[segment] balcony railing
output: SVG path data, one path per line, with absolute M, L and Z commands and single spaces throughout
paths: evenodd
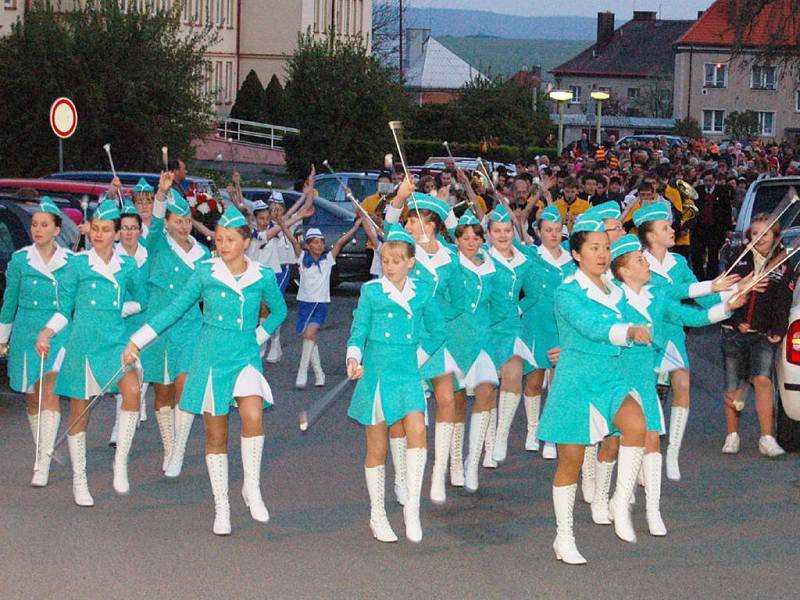
M 228 141 L 240 142 L 265 147 L 282 149 L 285 135 L 291 133 L 299 133 L 299 129 L 263 123 L 230 118 L 225 118 L 218 123 L 217 130 L 217 135 Z

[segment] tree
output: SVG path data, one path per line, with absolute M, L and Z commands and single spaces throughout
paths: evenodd
M 51 102 L 59 96 L 68 96 L 75 101 L 79 116 L 77 131 L 65 143 L 65 167 L 77 169 L 108 168 L 102 145 L 111 142 L 117 169 L 152 170 L 160 164 L 160 146 L 169 146 L 170 156 L 190 157 L 192 141 L 208 131 L 212 106 L 211 99 L 203 94 L 198 84 L 204 73 L 203 53 L 214 38 L 205 30 L 188 34 L 180 29 L 179 6 L 168 12 L 122 14 L 116 1 L 107 0 L 65 13 L 57 13 L 46 5 L 35 3 L 26 13 L 25 20 L 12 26 L 10 33 L 0 39 L 0 94 L 0 171 L 5 175 L 39 176 L 57 169 L 57 142 L 47 122 Z
M 408 110 L 409 100 L 392 71 L 367 52 L 364 43 L 359 39 L 343 40 L 316 39 L 310 32 L 298 36 L 298 48 L 288 61 L 286 91 L 287 122 L 300 130 L 300 134 L 286 137 L 287 165 L 292 175 L 303 176 L 312 162 L 319 166 L 326 158 L 338 169 L 375 167 L 382 165 L 384 153 L 392 151 L 393 144 L 388 122 L 392 120 L 401 120 Z
M 630 107 L 629 116 L 641 116 L 655 118 L 670 118 L 673 114 L 673 90 L 672 77 L 657 77 L 651 79 L 645 86 L 640 89 L 639 96 L 633 99 L 630 103 Z
M 750 140 L 759 136 L 760 128 L 758 115 L 755 111 L 749 110 L 742 112 L 734 111 L 728 114 L 725 119 L 725 133 L 729 135 L 736 140 Z
M 786 68 L 796 79 L 800 79 L 800 0 L 730 0 L 727 7 L 728 22 L 734 33 L 732 55 L 743 59 L 744 63 L 756 62 L 762 64 L 769 64 Z M 763 43 L 763 35 L 767 35 L 767 44 Z M 755 43 L 753 38 L 757 38 L 759 43 Z
M 400 10 L 400 3 L 396 1 L 380 0 L 373 3 L 371 51 L 381 63 L 391 66 L 399 71 Z M 408 3 L 403 4 L 403 15 L 405 16 Z
M 688 116 L 685 119 L 677 120 L 674 127 L 673 133 L 678 136 L 685 137 L 689 139 L 699 139 L 703 137 L 701 128 L 697 120 Z
M 265 91 L 256 72 L 251 69 L 242 84 L 237 94 L 235 103 L 230 112 L 230 117 L 233 118 L 258 122 L 270 122 L 267 117 L 267 107 Z
M 277 76 L 273 74 L 271 79 L 265 90 L 264 102 L 266 118 L 266 122 L 277 125 L 286 125 L 286 119 L 285 92 Z

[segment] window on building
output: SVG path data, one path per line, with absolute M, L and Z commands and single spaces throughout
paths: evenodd
M 193 20 L 195 24 L 199 25 L 201 22 L 202 4 L 202 0 L 194 0 L 194 7 Z
M 344 27 L 344 33 L 348 36 L 351 32 L 351 0 L 344 0 L 344 9 L 345 15 L 344 22 L 345 20 Z
M 205 17 L 204 22 L 207 27 L 211 26 L 213 19 L 213 0 L 204 0 L 204 5 Z
M 322 0 L 314 0 L 314 20 L 313 29 L 314 33 L 320 33 L 321 10 L 322 10 L 321 4 Z
M 225 20 L 224 3 L 223 5 L 224 0 L 216 0 L 216 23 L 218 27 L 223 27 Z
M 355 23 L 354 28 L 356 33 L 360 35 L 363 34 L 363 0 L 355 0 Z
M 573 93 L 573 97 L 570 103 L 577 104 L 581 102 L 581 86 L 571 85 L 568 90 Z
M 725 111 L 721 110 L 703 110 L 703 131 L 707 133 L 722 133 L 724 130 L 724 123 Z
M 775 130 L 774 126 L 775 116 L 775 112 L 758 112 L 759 126 L 761 136 L 770 136 L 774 135 Z
M 16 9 L 17 5 L 15 0 L 4 0 L 4 8 L 7 9 Z
M 225 104 L 232 104 L 233 80 L 233 62 L 227 61 L 225 67 Z
M 203 83 L 203 91 L 204 95 L 209 96 L 211 93 L 212 86 L 213 66 L 211 61 L 205 61 Z
M 627 97 L 628 99 L 632 99 L 639 98 L 640 96 L 640 88 L 636 87 L 628 87 L 627 90 Z
M 776 90 L 776 68 L 771 66 L 753 66 L 751 73 L 751 89 L 768 90 Z
M 190 8 L 190 4 L 189 0 L 181 0 L 181 21 L 188 24 L 191 20 L 189 12 Z
M 727 87 L 727 65 L 722 63 L 706 63 L 704 66 L 704 87 L 722 88 Z
M 127 13 L 129 9 L 129 4 L 128 0 L 120 0 L 120 9 L 122 13 Z M 11 8 L 14 8 L 9 5 L 10 0 L 4 0 L 4 6 Z
M 800 112 L 800 90 L 795 91 L 795 110 L 796 112 Z
M 222 104 L 223 99 L 222 70 L 222 62 L 217 60 L 214 64 L 214 71 L 213 75 L 214 89 L 213 91 L 216 105 Z

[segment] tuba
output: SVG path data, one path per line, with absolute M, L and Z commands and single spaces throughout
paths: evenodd
M 682 211 L 680 225 L 682 230 L 686 230 L 692 227 L 694 221 L 699 214 L 699 210 L 695 202 L 699 196 L 695 188 L 688 183 L 682 180 L 677 180 L 675 186 L 681 196 L 682 204 Z

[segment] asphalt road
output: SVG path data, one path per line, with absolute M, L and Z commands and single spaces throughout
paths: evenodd
M 160 475 L 161 445 L 153 412 L 136 434 L 131 459 L 131 495 L 117 498 L 111 487 L 113 450 L 105 444 L 112 422 L 113 401 L 104 398 L 92 415 L 88 440 L 88 475 L 96 506 L 88 510 L 72 504 L 70 467 L 54 465 L 47 489 L 29 488 L 33 448 L 21 398 L 0 398 L 0 541 L 0 598 L 424 598 L 717 598 L 798 597 L 800 578 L 800 490 L 791 484 L 800 477 L 796 456 L 773 462 L 757 455 L 757 427 L 751 401 L 744 412 L 741 455 L 730 457 L 719 453 L 724 437 L 718 331 L 710 328 L 690 336 L 694 371 L 692 411 L 682 457 L 682 482 L 665 482 L 662 511 L 670 534 L 658 540 L 647 535 L 641 488 L 635 514 L 640 543 L 631 546 L 617 540 L 611 528 L 592 525 L 587 504 L 577 503 L 575 531 L 580 549 L 590 562 L 586 567 L 568 567 L 555 560 L 551 547 L 555 532 L 550 489 L 554 464 L 524 450 L 524 419 L 521 407 L 513 427 L 508 461 L 495 471 L 481 470 L 481 489 L 475 496 L 448 488 L 448 504 L 434 508 L 427 499 L 427 477 L 422 507 L 423 543 L 379 544 L 368 533 L 368 502 L 362 471 L 364 444 L 361 428 L 346 418 L 347 394 L 304 436 L 298 430 L 298 415 L 319 393 L 292 389 L 301 344 L 293 335 L 295 309 L 291 306 L 289 322 L 284 326 L 285 362 L 266 371 L 277 401 L 266 417 L 267 436 L 262 483 L 272 520 L 266 525 L 253 522 L 238 493 L 241 480 L 237 417 L 232 418 L 230 465 L 233 535 L 223 538 L 212 535 L 213 504 L 203 456 L 202 425 L 196 421 L 182 477 L 169 482 Z M 331 389 L 342 377 L 344 348 L 357 293 L 345 290 L 336 295 L 320 346 Z M 402 510 L 388 501 L 389 518 L 402 539 Z

